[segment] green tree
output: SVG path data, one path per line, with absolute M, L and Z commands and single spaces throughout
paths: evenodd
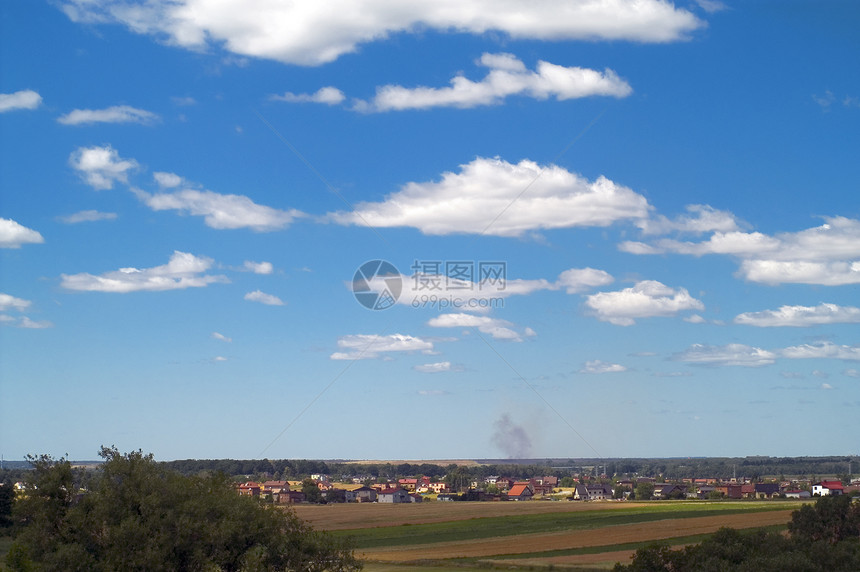
M 264 570 L 320 572 L 324 570 L 348 572 L 362 568 L 350 550 L 327 535 L 314 531 L 288 510 L 263 506 L 254 499 L 237 495 L 229 479 L 221 474 L 213 477 L 184 476 L 160 466 L 140 451 L 122 455 L 114 448 L 102 448 L 101 455 L 105 461 L 88 492 L 80 494 L 74 485 L 74 473 L 66 459 L 55 460 L 46 456 L 30 460 L 35 467 L 27 483 L 26 496 L 14 505 L 14 515 L 22 522 L 6 562 L 14 570 L 36 569 L 49 571 L 180 570 L 260 571 Z
M 637 484 L 635 491 L 635 500 L 649 500 L 652 498 L 654 491 L 654 485 L 646 482 Z
M 854 503 L 850 497 L 843 495 L 821 497 L 813 506 L 808 504 L 793 512 L 791 521 L 788 526 L 791 533 L 799 538 L 815 541 L 824 541 L 833 544 L 845 539 L 852 538 L 856 539 L 860 534 L 860 504 Z
M 12 509 L 15 496 L 14 488 L 11 482 L 0 484 L 0 533 L 4 533 L 12 526 Z
M 574 479 L 570 476 L 566 476 L 561 479 L 559 483 L 559 486 L 565 488 L 571 488 L 576 486 L 576 483 Z
M 304 494 L 306 502 L 322 504 L 325 500 L 316 482 L 309 478 L 302 481 L 302 491 Z

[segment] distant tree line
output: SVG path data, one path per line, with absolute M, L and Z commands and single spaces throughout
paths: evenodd
M 653 544 L 636 552 L 631 563 L 626 566 L 619 564 L 614 568 L 615 572 L 714 572 L 721 571 L 748 572 L 854 572 L 860 569 L 860 504 L 843 495 L 822 497 L 814 505 L 805 505 L 793 513 L 788 528 L 788 535 L 773 531 L 761 530 L 742 532 L 729 528 L 723 528 L 702 543 L 674 550 L 664 543 Z
M 728 457 L 648 459 L 565 459 L 549 460 L 545 463 L 520 463 L 516 462 L 469 465 L 420 463 L 356 463 L 310 460 L 271 460 L 267 459 L 245 460 L 226 459 L 204 460 L 192 459 L 163 462 L 165 467 L 185 475 L 221 473 L 231 476 L 248 475 L 266 475 L 279 478 L 300 480 L 312 474 L 326 474 L 334 477 L 363 475 L 375 479 L 424 475 L 438 480 L 455 472 L 459 478 L 466 474 L 469 480 L 482 479 L 492 475 L 499 475 L 519 479 L 548 475 L 561 477 L 582 475 L 596 477 L 604 474 L 621 477 L 630 476 L 662 477 L 667 480 L 712 477 L 726 479 L 736 476 L 755 479 L 767 476 L 800 476 L 813 479 L 818 476 L 835 475 L 848 476 L 850 456 L 801 457 L 776 457 L 756 456 L 737 458 Z M 860 459 L 855 459 L 853 468 L 860 470 Z

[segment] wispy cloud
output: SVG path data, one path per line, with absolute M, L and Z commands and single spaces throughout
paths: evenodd
M 840 323 L 860 323 L 860 308 L 827 303 L 823 303 L 815 307 L 785 305 L 776 310 L 742 313 L 735 317 L 734 323 L 762 327 L 806 327 L 817 325 Z
M 463 328 L 468 327 L 475 327 L 481 332 L 490 335 L 493 339 L 519 342 L 523 341 L 523 336 L 535 336 L 533 330 L 528 329 L 521 334 L 512 329 L 514 325 L 510 322 L 501 319 L 464 313 L 455 313 L 453 314 L 443 314 L 428 321 L 428 325 L 432 327 L 446 328 L 457 327 Z
M 342 351 L 331 354 L 330 359 L 335 360 L 346 360 L 375 359 L 389 353 L 407 352 L 432 352 L 434 348 L 433 343 L 414 336 L 399 334 L 385 335 L 387 336 L 375 335 L 356 334 L 344 336 L 338 339 L 337 344 Z
M 232 338 L 226 336 L 220 333 L 216 332 L 212 332 L 211 335 L 212 338 L 217 340 L 222 341 L 229 343 L 233 342 Z
M 274 269 L 273 264 L 270 262 L 263 261 L 261 262 L 245 261 L 242 268 L 246 271 L 256 273 L 254 274 L 268 275 L 273 273 Z
M 347 97 L 339 89 L 329 86 L 321 88 L 312 94 L 303 93 L 297 94 L 290 92 L 286 92 L 282 95 L 273 95 L 269 96 L 269 100 L 291 103 L 317 103 L 329 105 L 335 105 L 344 101 Z
M 244 299 L 248 301 L 257 302 L 265 305 L 278 306 L 282 306 L 286 304 L 278 297 L 274 295 L 265 293 L 259 290 L 256 290 L 245 294 Z
M 93 222 L 107 220 L 113 220 L 117 219 L 118 214 L 110 212 L 102 212 L 95 210 L 83 210 L 73 214 L 57 217 L 57 220 L 66 224 L 76 224 L 84 222 Z
M 512 96 L 524 96 L 542 100 L 550 98 L 561 100 L 598 96 L 626 97 L 632 93 L 632 88 L 611 69 L 600 71 L 578 67 L 566 67 L 543 61 L 538 62 L 536 71 L 529 71 L 523 62 L 511 54 L 505 53 L 494 54 L 486 53 L 475 63 L 490 70 L 482 80 L 475 82 L 461 75 L 452 79 L 449 87 L 436 88 L 430 87 L 409 88 L 397 85 L 388 85 L 377 88 L 376 96 L 371 101 L 356 101 L 355 110 L 370 112 L 398 111 L 439 107 L 469 108 L 498 104 Z
M 627 371 L 627 367 L 620 364 L 617 364 L 606 362 L 599 360 L 585 361 L 584 367 L 578 371 L 581 373 L 594 374 L 615 373 Z
M 778 357 L 777 353 L 742 344 L 734 343 L 721 346 L 715 346 L 696 344 L 684 351 L 673 355 L 674 360 L 698 365 L 717 366 L 729 366 L 758 367 L 773 364 Z
M 83 125 L 97 123 L 136 123 L 146 125 L 152 124 L 160 120 L 160 116 L 152 112 L 125 105 L 120 105 L 98 110 L 88 109 L 76 109 L 58 118 L 57 121 L 64 125 Z

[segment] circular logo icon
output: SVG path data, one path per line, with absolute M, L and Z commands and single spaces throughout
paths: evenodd
M 361 265 L 355 272 L 352 284 L 352 290 L 357 301 L 363 306 L 372 310 L 383 310 L 392 306 L 397 302 L 402 290 L 402 279 L 401 275 L 394 265 L 384 260 L 372 260 Z

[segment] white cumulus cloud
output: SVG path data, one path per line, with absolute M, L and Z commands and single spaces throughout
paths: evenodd
M 0 218 L 0 248 L 18 249 L 23 244 L 39 244 L 44 242 L 44 239 L 39 232 L 26 227 L 11 219 Z
M 462 165 L 459 173 L 445 172 L 439 182 L 408 183 L 398 192 L 388 195 L 382 203 L 359 203 L 353 212 L 334 212 L 328 216 L 339 224 L 369 225 L 373 227 L 413 227 L 428 235 L 442 235 L 458 233 L 474 233 L 515 237 L 533 230 L 578 227 L 603 227 L 619 221 L 646 217 L 651 207 L 643 196 L 602 176 L 593 182 L 555 165 L 544 167 L 526 159 L 515 165 L 498 158 L 478 158 L 468 164 Z
M 270 0 L 182 0 L 139 2 L 128 0 L 61 0 L 61 8 L 74 22 L 124 25 L 133 32 L 166 39 L 171 44 L 198 51 L 212 45 L 217 45 L 236 55 L 264 58 L 301 65 L 318 65 L 333 61 L 342 55 L 356 51 L 361 44 L 383 40 L 393 34 L 412 33 L 425 29 L 476 34 L 496 32 L 518 39 L 557 40 L 625 40 L 639 42 L 671 42 L 685 39 L 706 24 L 689 11 L 664 0 L 581 0 L 562 2 L 554 0 L 507 1 L 483 0 L 415 0 L 407 3 L 384 0 L 321 0 L 313 2 L 274 2 Z
M 337 344 L 342 351 L 331 354 L 330 359 L 335 360 L 377 359 L 385 354 L 395 352 L 433 352 L 433 343 L 414 336 L 399 334 L 395 334 L 383 336 L 378 335 L 355 334 L 344 336 L 338 339 Z
M 817 306 L 796 306 L 785 305 L 776 310 L 742 313 L 735 317 L 734 323 L 762 327 L 804 327 L 816 325 L 838 323 L 860 323 L 860 308 L 847 306 L 840 306 L 829 303 L 823 303 Z
M 213 283 L 222 283 L 229 282 L 225 276 L 205 274 L 213 265 L 212 259 L 178 251 L 175 251 L 167 264 L 150 268 L 141 269 L 128 267 L 98 275 L 84 273 L 69 275 L 61 274 L 61 286 L 69 290 L 123 293 L 142 291 L 163 291 L 207 286 Z
M 659 317 L 670 317 L 686 310 L 704 310 L 704 304 L 690 295 L 686 289 L 669 287 L 657 281 L 648 280 L 636 283 L 633 287 L 613 292 L 600 292 L 587 297 L 586 304 L 598 319 L 618 325 L 626 326 L 633 325 L 636 318 Z
M 82 125 L 96 123 L 128 123 L 151 124 L 161 119 L 158 115 L 152 112 L 125 105 L 120 105 L 98 110 L 88 109 L 76 109 L 58 118 L 58 122 L 65 125 Z
M 475 82 L 463 76 L 457 76 L 452 79 L 449 87 L 419 87 L 409 88 L 398 85 L 388 85 L 377 88 L 376 96 L 370 101 L 357 101 L 356 109 L 362 111 L 394 111 L 440 107 L 470 108 L 501 103 L 505 98 L 519 95 L 543 100 L 551 97 L 560 100 L 598 96 L 626 97 L 632 93 L 632 88 L 611 69 L 600 71 L 578 67 L 566 67 L 543 61 L 538 62 L 536 71 L 529 71 L 523 62 L 511 54 L 494 54 L 484 53 L 477 64 L 490 70 L 482 80 Z
M 259 290 L 256 290 L 245 294 L 244 299 L 250 301 L 261 303 L 266 305 L 279 306 L 285 305 L 285 303 L 279 298 L 277 296 L 265 293 Z
M 30 110 L 38 108 L 42 101 L 42 97 L 36 92 L 32 90 L 23 90 L 12 93 L 0 93 L 0 113 L 17 110 Z
M 79 148 L 70 155 L 69 163 L 78 173 L 85 182 L 97 190 L 105 190 L 113 188 L 115 182 L 128 183 L 128 172 L 138 168 L 137 161 L 122 159 L 116 150 L 109 146 L 94 146 L 86 148 Z
M 212 332 L 211 335 L 212 338 L 217 340 L 222 341 L 229 343 L 233 341 L 232 338 L 226 336 L 220 333 L 216 332 Z
M 663 239 L 650 243 L 631 241 L 624 242 L 618 247 L 623 251 L 634 254 L 652 254 L 673 253 L 700 256 L 710 254 L 728 255 L 740 259 L 739 276 L 750 281 L 770 284 L 795 283 L 834 286 L 860 283 L 860 220 L 839 216 L 825 218 L 825 224 L 796 232 L 779 233 L 773 236 L 758 232 L 724 231 L 714 232 L 707 240 L 698 242 Z

